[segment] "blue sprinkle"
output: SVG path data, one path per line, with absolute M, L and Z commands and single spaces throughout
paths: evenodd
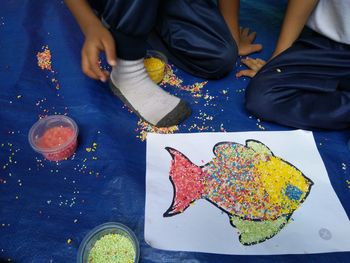
M 288 198 L 292 200 L 299 200 L 301 197 L 303 193 L 300 189 L 295 186 L 288 184 L 285 193 Z

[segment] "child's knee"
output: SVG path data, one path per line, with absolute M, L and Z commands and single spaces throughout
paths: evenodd
M 264 75 L 260 74 L 251 80 L 246 90 L 245 99 L 245 106 L 247 110 L 255 116 L 266 119 L 271 119 L 272 116 L 278 114 L 275 109 L 274 95 L 271 91 L 269 92 L 270 87 L 268 87 L 267 81 L 264 80 Z
M 232 71 L 235 66 L 235 65 L 238 55 L 237 49 L 235 45 L 231 45 L 227 46 L 224 46 L 226 47 L 219 49 L 217 53 L 210 56 L 208 58 L 205 62 L 202 67 L 203 74 L 205 74 L 204 78 L 205 77 L 211 79 L 218 79 L 223 77 Z

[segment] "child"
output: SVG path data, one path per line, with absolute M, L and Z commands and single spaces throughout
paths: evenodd
M 237 76 L 245 75 L 252 77 L 256 74 L 248 86 L 246 93 L 246 108 L 259 118 L 298 128 L 311 129 L 317 128 L 326 129 L 342 129 L 350 127 L 350 1 L 336 0 L 290 0 L 288 6 L 284 21 L 276 48 L 271 60 L 264 66 L 265 62 L 261 60 L 245 59 L 244 63 L 251 69 L 239 72 Z M 312 35 L 298 39 L 294 44 L 305 24 L 314 31 Z
M 91 0 L 89 5 L 86 0 L 65 0 L 68 6 L 77 20 L 85 36 L 85 41 L 82 51 L 82 67 L 85 74 L 92 78 L 106 81 L 109 77 L 112 91 L 140 117 L 151 124 L 161 127 L 176 125 L 190 115 L 190 108 L 184 101 L 167 93 L 151 81 L 144 68 L 143 59 L 145 52 L 145 42 L 150 32 L 155 29 L 167 49 L 181 64 L 182 68 L 195 75 L 206 78 L 220 78 L 229 72 L 234 66 L 237 56 L 237 46 L 231 35 L 231 31 L 235 33 L 239 32 L 238 23 L 232 23 L 229 30 L 216 4 L 209 0 L 169 0 L 165 1 L 153 0 Z M 241 48 L 247 52 L 261 48 L 261 46 L 250 45 L 255 36 L 246 30 L 242 34 Z M 100 69 L 98 62 L 101 50 L 106 53 L 107 61 L 113 68 L 111 74 Z M 238 8 L 239 0 L 221 0 L 220 7 L 228 6 L 234 10 Z M 91 9 L 96 9 L 101 19 L 102 23 Z M 238 21 L 238 17 L 234 18 Z

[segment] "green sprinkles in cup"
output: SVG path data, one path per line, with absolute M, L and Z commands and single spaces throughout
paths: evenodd
M 135 259 L 135 250 L 132 242 L 129 238 L 119 234 L 107 234 L 98 240 L 94 245 L 89 254 L 88 261 L 90 263 L 133 263 Z

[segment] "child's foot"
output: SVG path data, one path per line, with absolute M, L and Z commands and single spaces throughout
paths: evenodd
M 160 127 L 167 127 L 179 124 L 191 114 L 191 110 L 185 101 L 169 94 L 162 89 L 150 79 L 145 69 L 143 59 L 131 61 L 118 59 L 116 68 L 114 67 L 111 73 L 111 79 L 110 86 L 114 94 L 115 94 L 142 119 L 153 125 Z

